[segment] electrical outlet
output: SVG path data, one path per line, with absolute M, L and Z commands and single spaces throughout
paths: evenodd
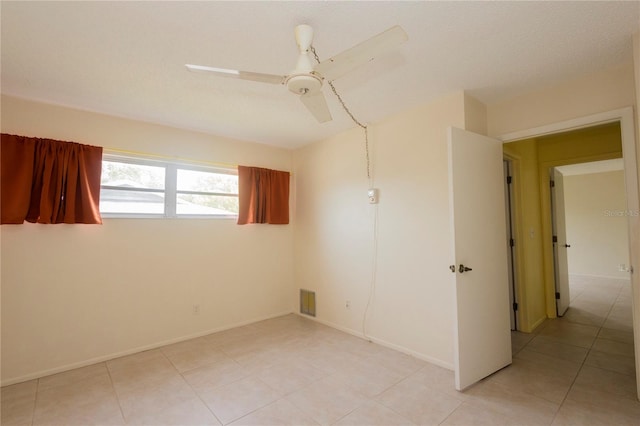
M 192 311 L 193 315 L 198 315 L 200 312 L 200 305 L 196 304 L 194 306 L 193 304 Z
M 627 271 L 626 266 L 625 264 L 619 264 L 618 269 L 618 270 L 622 272 L 626 272 Z
M 351 304 L 350 300 L 346 300 L 345 304 L 345 308 L 348 309 L 350 309 L 351 305 Z

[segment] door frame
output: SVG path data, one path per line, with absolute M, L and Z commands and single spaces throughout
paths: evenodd
M 556 316 L 560 317 L 565 315 L 570 303 L 570 291 L 569 284 L 567 243 L 566 238 L 566 222 L 564 186 L 562 173 L 555 167 L 548 169 L 550 186 L 550 210 L 552 237 L 554 268 Z M 564 307 L 561 314 L 561 307 Z M 566 301 L 566 307 L 563 305 Z
M 520 317 L 519 319 L 520 308 L 518 304 L 520 291 L 519 287 L 520 279 L 518 275 L 519 269 L 517 266 L 519 257 L 518 249 L 521 245 L 521 241 L 517 241 L 518 237 L 516 206 L 516 192 L 514 189 L 514 180 L 516 180 L 516 170 L 515 165 L 517 161 L 507 154 L 503 153 L 503 163 L 505 170 L 505 203 L 507 227 L 507 239 L 509 283 L 511 326 L 512 331 L 520 331 Z
M 621 133 L 627 202 L 628 206 L 637 208 L 640 204 L 638 160 L 636 150 L 636 135 L 633 106 L 618 109 L 514 132 L 498 135 L 498 139 L 505 143 L 586 128 L 603 124 L 619 122 Z M 640 233 L 640 219 L 636 216 L 629 216 L 629 233 L 630 239 L 630 262 L 637 270 L 631 274 L 634 342 L 635 352 L 637 395 L 640 400 L 640 270 L 638 233 Z M 555 293 L 552 293 L 553 279 L 552 259 L 545 258 L 544 266 L 545 272 L 545 291 L 547 302 L 547 315 L 553 317 L 554 313 L 549 314 L 549 307 L 555 307 Z M 550 224 L 546 223 L 547 228 L 546 233 Z M 546 169 L 552 165 L 545 165 Z

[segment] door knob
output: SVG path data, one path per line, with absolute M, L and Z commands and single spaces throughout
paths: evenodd
M 467 267 L 462 264 L 460 264 L 459 268 L 459 272 L 462 273 L 469 271 L 472 271 L 472 268 Z
M 456 268 L 455 265 L 450 265 L 449 268 L 451 271 L 451 272 L 455 273 L 456 272 Z
M 569 248 L 572 247 L 568 244 L 564 244 L 565 248 Z

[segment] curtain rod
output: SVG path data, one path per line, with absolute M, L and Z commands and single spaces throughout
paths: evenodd
M 158 154 L 154 154 L 142 152 L 108 148 L 104 147 L 104 152 L 107 154 L 121 154 L 130 155 L 138 157 L 155 158 L 155 159 L 175 161 L 180 162 L 201 164 L 227 168 L 233 168 L 237 170 L 238 164 L 225 163 L 221 162 L 215 162 L 191 159 L 162 155 Z
M 143 152 L 124 150 L 104 147 L 103 150 L 106 154 L 119 154 L 130 155 L 138 157 L 155 158 L 155 159 L 182 162 L 187 163 L 207 165 L 216 167 L 238 169 L 238 164 L 215 162 L 175 157 L 168 156 L 164 155 L 147 153 Z M 292 177 L 293 172 L 287 171 Z

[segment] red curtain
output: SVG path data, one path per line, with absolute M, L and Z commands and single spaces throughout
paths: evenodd
M 254 167 L 238 166 L 239 190 L 239 207 L 238 224 L 260 223 L 277 224 L 289 224 L 289 195 L 290 173 L 286 172 Z
M 102 163 L 102 147 L 91 146 L 53 140 L 1 134 L 0 181 L 1 185 L 0 206 L 2 224 L 20 224 L 25 221 L 43 223 L 77 223 L 102 224 L 99 208 L 100 182 Z

